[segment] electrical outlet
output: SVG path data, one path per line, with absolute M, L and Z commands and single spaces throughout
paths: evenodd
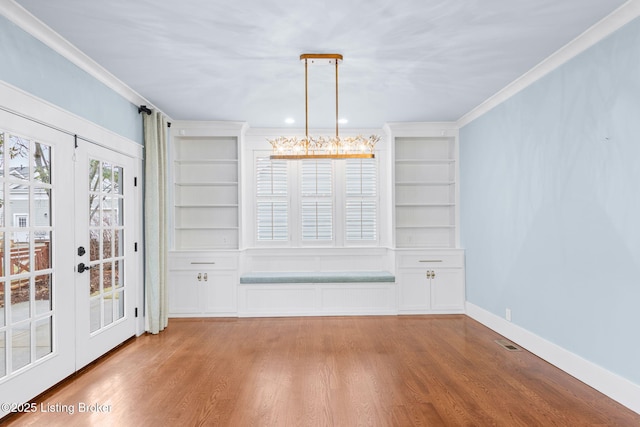
M 505 317 L 507 321 L 511 322 L 511 310 L 510 308 L 506 308 Z

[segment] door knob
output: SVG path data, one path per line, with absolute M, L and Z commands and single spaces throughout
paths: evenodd
M 82 262 L 78 264 L 77 269 L 78 273 L 82 273 L 85 271 L 98 266 L 98 265 L 91 266 L 87 266 L 83 263 Z

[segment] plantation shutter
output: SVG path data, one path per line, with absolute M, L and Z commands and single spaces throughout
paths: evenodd
M 377 236 L 377 164 L 375 159 L 346 159 L 346 178 L 346 240 L 350 241 L 357 240 L 376 240 Z
M 256 157 L 256 199 L 257 239 L 263 241 L 280 241 L 288 239 L 288 212 L 289 208 L 287 198 L 288 191 L 287 164 L 285 160 L 272 160 L 268 157 Z
M 333 194 L 332 190 L 333 186 L 332 177 L 333 174 L 332 161 L 327 159 L 320 160 L 306 160 L 302 161 L 301 211 L 302 241 L 329 241 L 333 239 Z

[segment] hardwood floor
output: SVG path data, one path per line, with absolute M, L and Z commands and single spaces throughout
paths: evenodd
M 419 316 L 217 319 L 171 320 L 167 331 L 156 336 L 146 335 L 130 341 L 37 399 L 38 411 L 2 420 L 6 425 L 123 426 L 436 426 L 640 426 L 640 416 L 550 365 L 526 351 L 508 351 L 493 341 L 502 337 L 466 316 L 451 316 Z M 81 403 L 109 405 L 104 413 L 79 412 Z

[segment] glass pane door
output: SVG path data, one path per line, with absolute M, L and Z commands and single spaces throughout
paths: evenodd
M 4 354 L 0 358 L 1 363 L 0 374 L 9 375 L 52 353 L 53 341 L 52 266 L 51 254 L 52 240 L 51 199 L 53 195 L 51 180 L 51 146 L 31 139 L 4 132 L 0 137 L 0 144 L 3 148 L 2 157 L 0 203 L 0 325 L 2 329 L 0 343 Z
M 132 224 L 133 203 L 129 203 L 133 192 L 132 158 L 92 144 L 81 142 L 77 151 L 76 174 L 77 178 L 76 193 L 76 243 L 78 248 L 76 271 L 77 290 L 78 368 L 98 357 L 135 334 L 134 308 L 130 294 L 132 277 L 127 259 L 131 256 L 132 248 L 127 230 Z
M 23 402 L 40 393 L 73 372 L 75 364 L 73 325 L 74 291 L 71 253 L 74 239 L 64 238 L 73 234 L 73 216 L 68 214 L 68 208 L 73 202 L 73 175 L 61 172 L 72 167 L 72 141 L 68 136 L 25 119 L 0 111 L 0 402 Z M 0 410 L 0 417 L 6 414 Z
M 106 327 L 124 317 L 125 278 L 124 273 L 124 254 L 122 246 L 124 242 L 124 228 L 122 218 L 124 211 L 124 197 L 122 189 L 123 167 L 97 159 L 89 159 L 89 189 L 88 193 L 89 215 L 89 233 L 90 237 L 89 250 L 90 285 L 89 290 L 90 318 L 90 332 L 93 333 Z

